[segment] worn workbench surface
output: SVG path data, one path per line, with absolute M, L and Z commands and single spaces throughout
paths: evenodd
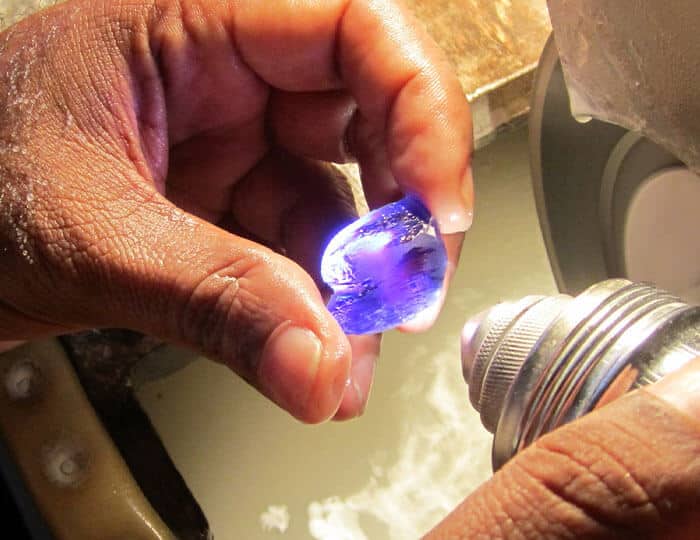
M 466 94 L 472 98 L 532 68 L 540 53 L 545 39 L 549 32 L 549 23 L 544 0 L 404 0 L 423 23 L 445 51 L 455 67 Z M 50 4 L 53 0 L 1 0 L 0 5 L 0 18 L 7 25 L 42 6 Z
M 549 31 L 549 25 L 545 2 L 540 0 L 406 0 L 408 4 L 445 51 L 455 68 L 466 94 L 472 99 L 516 78 L 524 71 L 530 71 L 537 61 Z

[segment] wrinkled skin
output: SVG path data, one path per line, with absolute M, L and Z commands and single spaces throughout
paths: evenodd
M 463 93 L 439 52 L 404 10 L 389 1 L 277 0 L 106 1 L 86 0 L 65 3 L 29 18 L 0 35 L 0 340 L 7 342 L 101 326 L 131 328 L 192 347 L 224 363 L 303 422 L 350 418 L 363 410 L 369 391 L 380 338 L 345 336 L 325 308 L 317 273 L 319 253 L 330 234 L 355 216 L 345 181 L 325 162 L 358 159 L 368 200 L 374 207 L 409 191 L 420 196 L 438 219 L 447 239 L 451 270 L 457 262 L 462 235 L 472 219 L 471 122 Z M 681 372 L 552 433 L 513 459 L 429 534 L 430 539 L 503 538 L 696 538 L 700 498 L 700 364 L 699 360 Z M 423 320 L 404 329 L 419 330 L 432 322 Z
M 390 2 L 312 1 L 83 1 L 63 3 L 24 20 L 0 36 L 0 340 L 14 340 L 104 326 L 127 327 L 192 347 L 223 362 L 303 422 L 356 416 L 365 408 L 380 337 L 347 338 L 325 308 L 318 281 L 319 253 L 332 233 L 355 216 L 346 181 L 325 162 L 358 159 L 368 200 L 374 207 L 409 191 L 420 195 L 445 227 L 453 268 L 472 205 L 470 115 L 463 92 L 437 48 L 405 11 Z
M 517 455 L 467 499 L 427 536 L 426 540 L 464 540 L 476 538 L 549 539 L 628 539 L 693 540 L 698 538 L 700 523 L 700 357 L 679 371 L 652 385 L 622 397 L 582 418 L 545 436 Z

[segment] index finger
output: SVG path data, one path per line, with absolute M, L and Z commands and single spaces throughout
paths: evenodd
M 472 123 L 467 102 L 459 83 L 441 52 L 417 21 L 398 3 L 387 0 L 286 0 L 264 3 L 248 0 L 236 3 L 233 18 L 233 33 L 236 46 L 248 66 L 270 85 L 284 91 L 305 92 L 346 88 L 356 101 L 363 132 L 371 134 L 377 147 L 375 159 L 386 159 L 390 173 L 402 190 L 419 196 L 435 216 L 442 232 L 447 234 L 464 232 L 472 224 L 473 192 L 470 165 L 472 150 Z M 457 253 L 452 250 L 452 264 L 456 262 Z

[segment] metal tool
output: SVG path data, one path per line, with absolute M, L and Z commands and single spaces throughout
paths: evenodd
M 34 539 L 107 538 L 207 540 L 212 536 L 207 520 L 134 395 L 134 389 L 144 382 L 170 373 L 195 358 L 195 353 L 168 346 L 153 338 L 124 329 L 86 331 L 61 338 L 35 341 L 0 355 L 0 480 L 6 484 L 30 537 Z
M 625 277 L 634 281 L 648 281 L 690 300 L 700 301 L 700 258 L 696 233 L 700 218 L 695 208 L 700 195 L 700 160 L 696 155 L 697 116 L 684 107 L 686 89 L 697 88 L 696 71 L 674 68 L 697 56 L 700 48 L 688 29 L 672 24 L 663 31 L 669 40 L 670 59 L 658 44 L 659 34 L 646 28 L 648 24 L 660 27 L 662 21 L 700 21 L 698 4 L 684 0 L 674 3 L 670 12 L 665 4 L 638 3 L 639 9 L 610 0 L 549 0 L 554 33 L 546 45 L 537 68 L 529 118 L 530 155 L 534 195 L 543 236 L 559 291 L 577 295 L 590 285 L 611 277 Z
M 546 433 L 616 398 L 628 391 L 654 382 L 700 355 L 700 306 L 689 305 L 672 295 L 651 285 L 635 283 L 622 279 L 611 279 L 594 285 L 575 298 L 568 295 L 526 297 L 516 302 L 498 304 L 468 321 L 463 330 L 462 364 L 472 404 L 480 412 L 483 425 L 495 435 L 492 452 L 493 469 L 497 470 L 515 454 Z

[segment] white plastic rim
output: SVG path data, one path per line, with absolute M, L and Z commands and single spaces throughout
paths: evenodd
M 642 182 L 630 201 L 625 218 L 623 255 L 626 275 L 630 280 L 651 282 L 679 296 L 686 301 L 700 304 L 700 177 L 684 167 L 671 167 L 655 173 Z

